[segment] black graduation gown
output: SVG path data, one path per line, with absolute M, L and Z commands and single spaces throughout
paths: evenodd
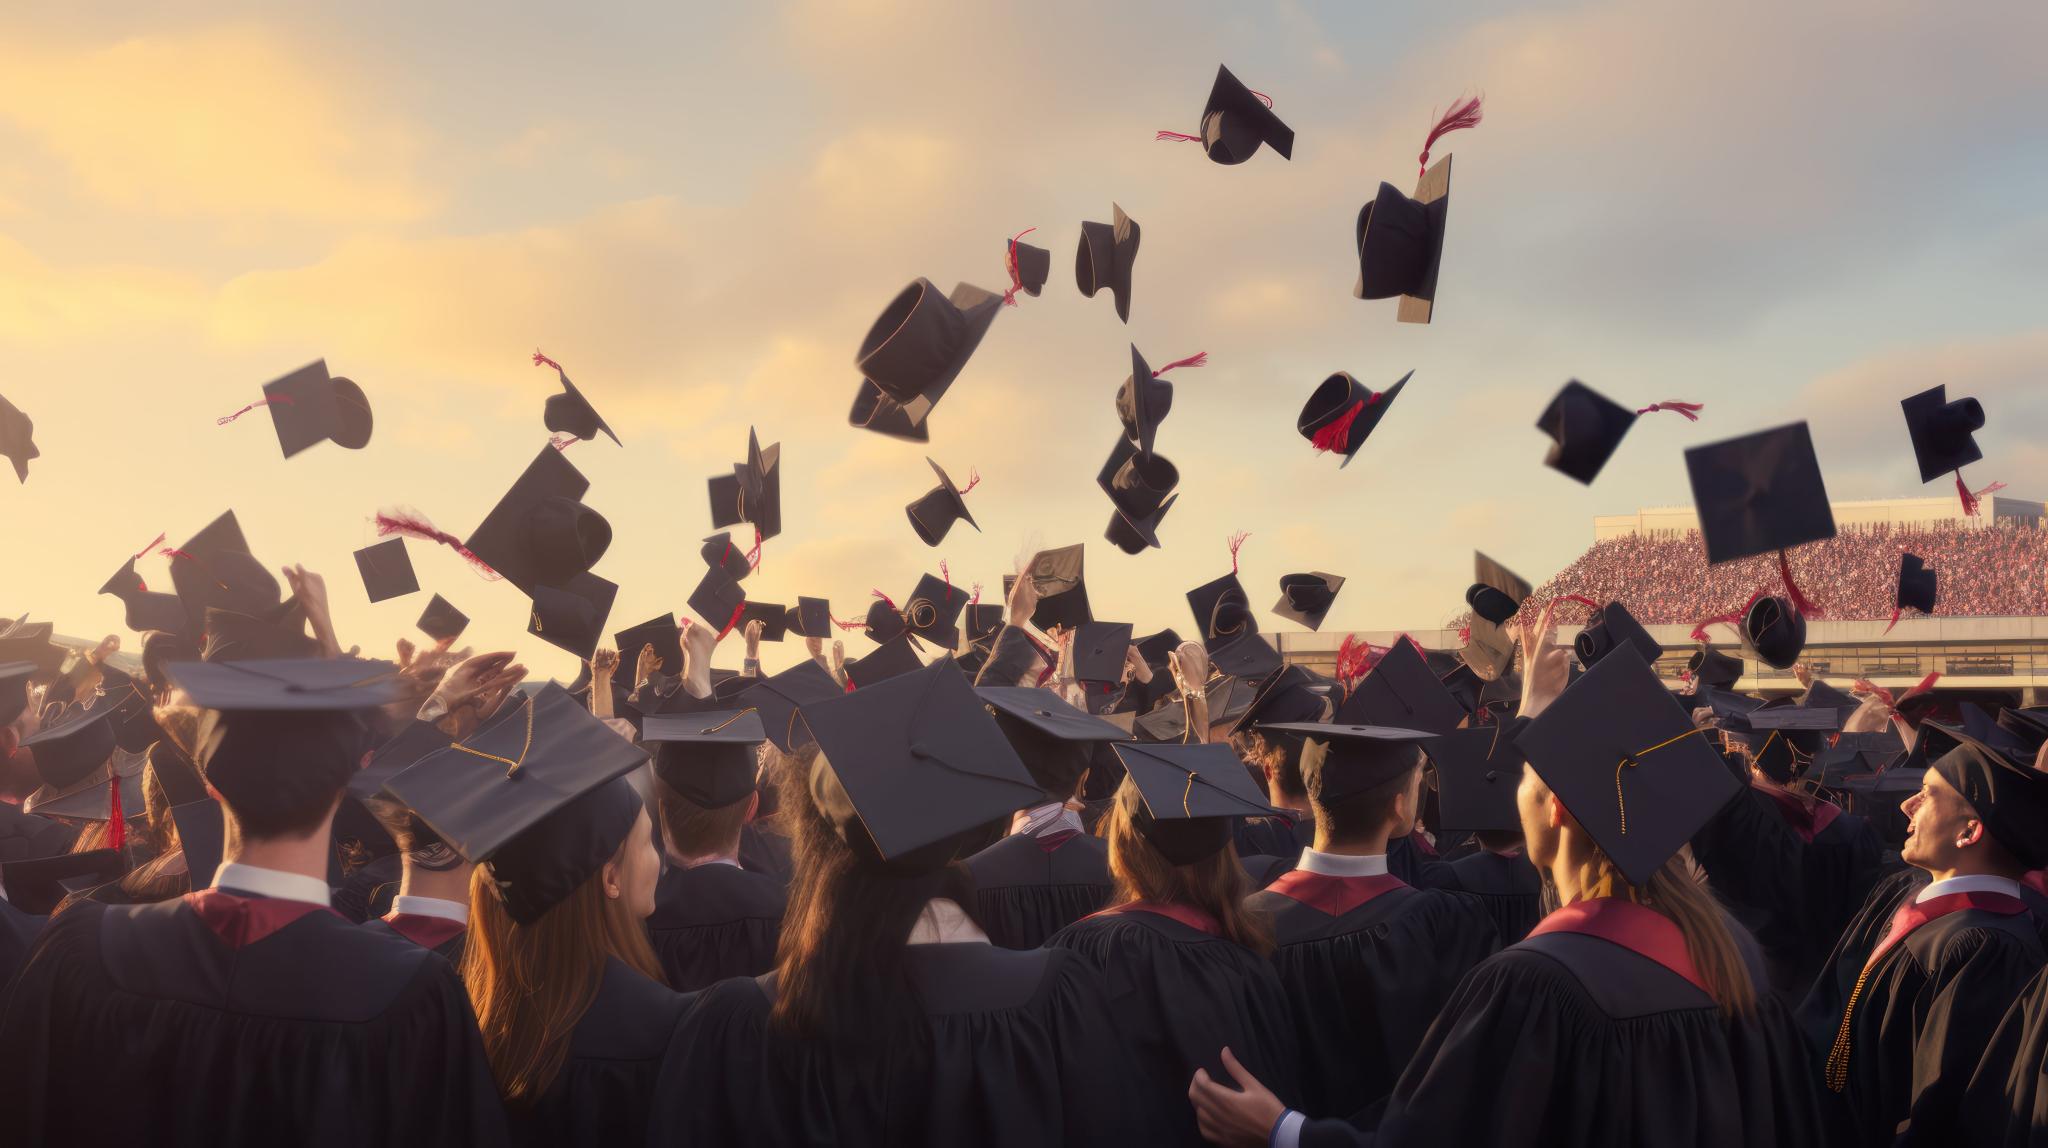
M 2030 913 L 2003 915 L 1969 908 L 1921 924 L 1872 963 L 1850 1018 L 1846 1087 L 1841 1093 L 1821 1092 L 1838 1145 L 1945 1142 L 1952 1135 L 1962 1095 L 1983 1050 L 2013 1002 L 2044 962 L 2043 946 Z M 1912 901 L 1929 879 L 1922 870 L 1909 870 L 1880 882 L 1844 933 L 1799 1011 L 1818 1079 L 1839 1031 L 1848 1001 L 1871 953 L 1888 933 L 1895 910 Z
M 1413 834 L 1389 842 L 1387 854 L 1389 872 L 1411 886 L 1420 889 L 1458 888 L 1457 880 L 1451 868 L 1421 844 Z
M 757 823 L 750 822 L 742 828 L 738 859 L 745 870 L 770 876 L 786 886 L 793 871 L 792 843 L 789 837 L 760 827 Z
M 1305 1112 L 1354 1113 L 1389 1093 L 1443 1004 L 1468 970 L 1500 948 L 1497 932 L 1481 901 L 1445 890 L 1417 890 L 1391 877 L 1338 878 L 1297 870 L 1246 901 L 1250 907 L 1272 914 L 1278 946 L 1271 959 L 1287 994 L 1300 1051 L 1300 1089 Z
M 1263 856 L 1297 858 L 1302 849 L 1313 844 L 1315 827 L 1312 819 L 1281 816 L 1248 816 L 1236 819 L 1232 827 L 1233 845 L 1240 857 Z
M 923 1015 L 916 1040 L 871 1042 L 851 1048 L 785 1037 L 769 1026 L 776 976 L 729 980 L 703 992 L 678 1031 L 659 1084 L 647 1143 L 681 1145 L 924 1145 L 984 1148 L 1067 1145 L 1128 1145 L 1148 1142 L 1130 1107 L 1129 1063 L 1097 969 L 1075 954 L 1057 950 L 1012 951 L 980 942 L 909 946 L 906 959 L 913 1000 Z
M 975 917 L 996 946 L 1012 949 L 1036 949 L 1059 930 L 1102 908 L 1113 891 L 1105 841 L 1096 838 L 1071 833 L 1033 837 L 1020 834 L 1008 836 L 964 861 L 975 882 Z
M 24 812 L 14 804 L 0 801 L 0 863 L 54 856 L 68 852 L 79 833 L 75 827 Z
M 0 1112 L 15 1143 L 41 1145 L 195 1144 L 217 1147 L 498 1144 L 506 1137 L 503 1112 L 464 988 L 446 961 L 418 947 L 355 925 L 320 908 L 205 891 L 179 900 L 126 908 L 82 903 L 51 920 L 21 970 L 0 1023 Z M 226 934 L 258 937 L 235 948 L 194 909 L 208 903 Z
M 1522 940 L 1542 917 L 1542 877 L 1524 855 L 1505 856 L 1481 849 L 1449 863 L 1457 888 L 1479 899 L 1493 920 L 1502 945 L 1511 945 Z
M 672 865 L 658 880 L 655 911 L 647 920 L 649 938 L 669 986 L 679 992 L 692 992 L 731 977 L 760 975 L 773 968 L 786 905 L 785 886 L 775 878 L 730 865 L 706 864 L 688 868 Z
M 1114 1022 L 1128 1044 L 1139 1089 L 1126 1099 L 1146 1128 L 1147 1144 L 1201 1144 L 1187 1090 L 1197 1067 L 1206 1067 L 1213 1078 L 1228 1080 L 1219 1053 L 1227 1045 L 1242 1064 L 1287 1103 L 1298 1103 L 1298 1050 L 1285 989 L 1271 964 L 1254 952 L 1185 922 L 1133 904 L 1087 918 L 1055 934 L 1046 945 L 1082 953 L 1105 971 Z
M 423 915 L 388 912 L 363 924 L 362 928 L 398 937 L 435 953 L 453 965 L 458 967 L 466 946 L 467 928 L 462 923 L 447 919 Z
M 2036 975 L 2019 998 L 2013 1003 L 1984 1051 L 1962 1101 L 1963 1131 L 1957 1141 L 1987 1148 L 2031 1148 L 2048 1144 L 2048 969 Z
M 1808 1148 L 1824 1141 L 1803 1043 L 1785 1007 L 1763 992 L 1753 1016 L 1725 1019 L 1710 995 L 1665 964 L 1606 938 L 1570 933 L 1545 933 L 1503 950 L 1473 969 L 1446 1003 L 1386 1105 L 1375 1136 L 1341 1119 L 1310 1120 L 1301 1133 L 1301 1148 L 1347 1145 L 1486 1145 L 1491 1147 L 1658 1148 Z
M 26 913 L 4 900 L 0 900 L 0 1004 L 4 1004 L 6 989 L 39 933 L 47 922 L 47 918 Z
M 547 1089 L 530 1108 L 516 1109 L 509 1115 L 515 1144 L 542 1147 L 646 1144 L 647 1122 L 664 1057 L 693 997 L 679 994 L 608 957 L 597 994 L 573 1031 L 567 1060 Z

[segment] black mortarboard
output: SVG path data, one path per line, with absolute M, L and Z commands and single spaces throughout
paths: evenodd
M 1141 453 L 1138 443 L 1125 435 L 1118 437 L 1107 460 L 1098 475 L 1097 482 L 1119 512 L 1136 522 L 1154 518 L 1179 482 L 1178 467 L 1163 455 Z
M 1807 423 L 1801 422 L 1685 450 L 1686 463 L 1709 564 L 1718 564 L 1832 537 L 1837 531 Z
M 1774 668 L 1787 670 L 1797 661 L 1804 646 L 1807 626 L 1804 614 L 1785 597 L 1766 595 L 1757 598 L 1745 611 L 1739 626 L 1744 650 Z
M 1777 713 L 1797 713 L 1790 706 L 1777 711 L 1762 708 L 1750 715 L 1752 731 L 1736 734 L 1751 750 L 1752 761 L 1756 768 L 1780 784 L 1785 784 L 1802 773 L 1826 744 L 1821 732 L 1793 727 L 1773 727 L 1762 723 L 1777 720 Z M 1798 721 L 1801 716 L 1785 720 Z
M 1745 668 L 1742 659 L 1715 651 L 1709 646 L 1703 646 L 1688 657 L 1687 670 L 1698 687 L 1730 687 L 1742 677 Z
M 1840 690 L 1823 679 L 1816 678 L 1800 698 L 1798 704 L 1806 708 L 1831 710 L 1842 720 L 1862 706 L 1860 700 Z
M 1697 708 L 1709 708 L 1717 718 L 1725 722 L 1741 721 L 1745 725 L 1747 715 L 1762 707 L 1764 703 L 1761 699 L 1709 686 L 1699 690 L 1695 698 L 1700 704 Z
M 368 399 L 357 383 L 340 376 L 330 377 L 323 359 L 268 383 L 262 388 L 268 410 L 285 459 L 321 442 L 330 440 L 347 449 L 362 449 L 370 441 L 374 424 Z
M 640 740 L 653 745 L 655 775 L 688 800 L 703 808 L 723 808 L 742 800 L 755 791 L 759 765 L 759 745 L 766 739 L 760 715 L 751 709 L 649 717 L 644 724 Z
M 1642 886 L 1740 787 L 1713 747 L 1632 646 L 1622 644 L 1566 690 L 1516 738 L 1516 744 L 1542 779 L 1633 886 Z
M 1923 558 L 1906 552 L 1902 555 L 1896 584 L 1895 605 L 1900 611 L 1912 609 L 1927 615 L 1933 612 L 1938 600 L 1938 577 L 1936 571 L 1926 567 Z
M 544 425 L 549 431 L 573 436 L 577 439 L 589 441 L 601 431 L 617 445 L 622 445 L 617 435 L 568 377 L 560 365 L 536 351 L 534 355 L 534 365 L 550 365 L 556 368 L 562 391 L 547 398 L 544 409 Z
M 1524 760 L 1514 738 L 1528 725 L 1528 719 L 1518 717 L 1508 722 L 1453 731 L 1434 740 L 1426 749 L 1437 770 L 1439 797 L 1439 823 L 1434 829 L 1453 831 L 1500 832 L 1519 831 L 1521 827 L 1516 797 Z
M 1334 719 L 1342 724 L 1419 730 L 1435 734 L 1449 733 L 1468 715 L 1445 688 L 1409 639 L 1397 640 L 1338 708 Z
M 759 712 L 766 738 L 787 754 L 800 749 L 808 739 L 797 713 L 802 707 L 840 695 L 846 691 L 826 669 L 814 660 L 805 659 L 789 669 L 766 678 L 758 679 L 735 700 L 743 707 L 752 707 Z
M 938 478 L 938 485 L 908 505 L 906 512 L 916 534 L 928 546 L 936 547 L 947 536 L 955 521 L 964 521 L 980 530 L 965 502 L 962 492 L 935 461 L 927 456 L 927 462 Z
M 37 672 L 37 664 L 27 661 L 0 661 L 0 725 L 12 724 L 26 708 L 29 679 Z
M 607 550 L 612 538 L 612 527 L 601 514 L 580 502 L 590 485 L 560 450 L 545 445 L 463 545 L 514 586 L 530 594 L 535 585 L 561 586 L 577 575 L 588 572 Z
M 908 630 L 903 613 L 896 608 L 893 602 L 885 598 L 878 598 L 871 603 L 865 616 L 864 636 L 879 644 L 891 641 L 905 634 Z
M 1286 664 L 1264 678 L 1260 683 L 1249 706 L 1237 720 L 1235 728 L 1249 730 L 1271 725 L 1319 722 L 1325 711 L 1326 695 L 1316 689 L 1314 676 L 1300 665 Z
M 786 605 L 748 600 L 743 603 L 741 615 L 736 625 L 742 632 L 751 621 L 760 621 L 762 625 L 761 641 L 783 642 L 790 629 L 788 622 L 790 611 Z
M 1995 841 L 2031 870 L 2048 865 L 2048 774 L 2034 770 L 2030 761 L 2020 760 L 2010 752 L 1959 729 L 1928 722 L 1922 728 L 1933 727 L 1955 742 L 1956 746 L 1931 761 L 1930 767 L 1964 797 Z
M 718 630 L 726 629 L 745 604 L 745 590 L 716 567 L 707 570 L 687 600 L 687 604 L 700 620 Z
M 1205 646 L 1231 639 L 1243 634 L 1257 634 L 1258 628 L 1247 595 L 1237 575 L 1234 571 L 1187 592 L 1186 597 Z
M 196 629 L 210 606 L 253 615 L 276 607 L 283 597 L 275 577 L 252 554 L 232 509 L 222 514 L 182 546 L 169 551 L 171 580 Z
M 208 662 L 224 662 L 317 656 L 320 644 L 306 632 L 306 613 L 295 596 L 253 615 L 209 606 L 204 615 L 204 644 L 200 654 Z
M 1139 639 L 1135 642 L 1148 666 L 1160 667 L 1166 664 L 1168 654 L 1179 648 L 1183 643 L 1183 639 L 1174 630 L 1166 629 Z
M 1256 682 L 1279 670 L 1283 664 L 1283 656 L 1263 637 L 1255 632 L 1209 643 L 1207 651 L 1211 664 L 1220 672 L 1242 680 Z M 1221 712 L 1212 710 L 1212 721 L 1224 720 Z
M 1312 631 L 1318 630 L 1345 581 L 1342 576 L 1318 572 L 1284 574 L 1280 580 L 1281 598 L 1271 611 L 1276 615 L 1294 621 Z
M 1160 523 L 1178 499 L 1178 493 L 1166 498 L 1151 514 L 1133 516 L 1120 507 L 1114 508 L 1104 538 L 1128 555 L 1135 555 L 1149 548 L 1157 548 L 1161 545 L 1157 532 Z
M 907 632 L 944 649 L 952 649 L 959 644 L 958 621 L 969 597 L 968 591 L 936 576 L 922 575 L 906 601 L 903 612 Z
M 1981 404 L 1974 397 L 1950 401 L 1946 399 L 1945 384 L 1938 385 L 1905 399 L 1900 403 L 1923 484 L 1982 459 L 1982 452 L 1974 440 L 1974 433 L 1985 426 L 1985 417 Z
M 115 708 L 109 719 L 114 731 L 117 746 L 127 752 L 138 753 L 146 750 L 163 735 L 155 718 L 153 700 L 142 682 L 109 664 L 99 666 L 101 678 L 96 690 L 113 702 Z
M 924 663 L 920 660 L 907 633 L 885 642 L 847 667 L 847 676 L 850 684 L 857 689 L 868 688 L 891 678 L 911 673 L 923 668 Z
M 2043 743 L 2048 741 L 2048 710 L 2007 706 L 2002 708 L 1996 719 L 1997 725 L 2037 752 Z
M 370 753 L 364 764 L 350 779 L 346 787 L 349 794 L 360 801 L 378 797 L 390 780 L 430 754 L 453 745 L 457 741 L 431 722 L 414 720 Z M 492 724 L 524 709 L 517 703 L 503 707 L 492 717 Z
M 646 753 L 611 730 L 557 686 L 549 684 L 526 700 L 524 720 L 497 721 L 455 746 L 432 753 L 386 783 L 386 790 L 409 807 L 466 860 L 487 863 L 487 877 L 516 924 L 531 924 L 579 888 L 616 854 L 644 807 L 625 776 L 647 759 Z
M 1105 743 L 1129 741 L 1132 736 L 1117 726 L 1068 703 L 1051 690 L 1031 687 L 982 687 L 975 690 L 1028 771 L 1048 797 L 1062 801 L 1072 796 L 1082 770 L 1090 766 L 1096 746 Z
M 400 681 L 397 667 L 388 662 L 343 657 L 245 661 L 221 663 L 177 662 L 164 667 L 171 684 L 184 691 L 195 706 L 226 712 L 342 712 L 376 707 L 398 699 Z
M 721 531 L 704 539 L 699 553 L 708 567 L 721 571 L 734 582 L 741 582 L 755 570 L 747 549 L 735 545 L 729 531 Z
M 1636 413 L 1575 380 L 1569 380 L 1541 414 L 1535 427 L 1553 439 L 1544 464 L 1589 486 L 1608 461 L 1637 417 Z
M 452 642 L 460 637 L 469 623 L 469 617 L 436 592 L 416 623 L 417 627 L 434 640 Z
M 1116 753 L 1126 770 L 1128 783 L 1135 786 L 1145 806 L 1134 822 L 1135 827 L 1172 865 L 1192 864 L 1214 855 L 1229 846 L 1234 819 L 1243 816 L 1266 816 L 1279 812 L 1268 805 L 1234 751 L 1226 743 L 1154 744 L 1129 742 L 1115 744 Z
M 1042 630 L 1049 630 L 1055 626 L 1075 627 L 1094 619 L 1086 591 L 1084 568 L 1085 548 L 1083 543 L 1037 552 L 1025 571 L 1035 582 L 1040 598 L 1029 622 Z M 1007 601 L 1016 576 L 1006 575 L 1004 579 L 1004 597 Z
M 416 592 L 420 588 L 402 536 L 393 538 L 355 551 L 354 555 L 369 601 L 374 603 Z
M 1589 669 L 1619 645 L 1626 643 L 1634 646 L 1646 663 L 1653 664 L 1662 655 L 1662 648 L 1636 620 L 1620 601 L 1610 601 L 1601 608 L 1575 638 L 1574 647 L 1581 664 Z
M 1452 156 L 1446 156 L 1420 174 L 1414 197 L 1402 194 L 1392 184 L 1381 182 L 1375 199 L 1364 206 L 1356 219 L 1355 238 L 1360 273 L 1353 293 L 1360 300 L 1402 296 L 1396 318 L 1403 322 L 1431 322 L 1447 220 Z
M 801 637 L 822 639 L 831 635 L 834 629 L 834 621 L 831 615 L 829 600 L 799 595 L 795 607 L 788 611 L 785 620 L 786 630 Z
M 537 585 L 531 590 L 532 603 L 528 632 L 587 661 L 594 653 L 600 641 L 618 590 L 617 585 L 597 575 L 586 572 L 574 576 L 561 586 Z
M 120 699 L 106 694 L 95 693 L 66 706 L 64 712 L 53 720 L 47 720 L 36 733 L 20 742 L 23 748 L 32 749 L 35 768 L 44 785 L 59 790 L 68 789 L 104 765 L 116 749 L 115 729 L 111 719 L 120 706 Z
M 1134 628 L 1128 623 L 1090 622 L 1077 627 L 1071 643 L 1073 677 L 1076 681 L 1113 683 L 1121 680 Z
M 872 324 L 857 353 L 856 365 L 863 377 L 851 417 L 854 425 L 924 441 L 926 420 L 975 352 L 1002 305 L 1002 295 L 965 283 L 957 284 L 950 295 L 942 295 L 931 280 L 920 277 L 900 292 Z
M 25 483 L 29 461 L 39 457 L 40 452 L 33 442 L 33 420 L 4 397 L 0 395 L 0 457 L 8 458 L 16 471 L 19 481 Z
M 978 642 L 995 638 L 1005 625 L 1005 609 L 1002 605 L 974 603 L 968 606 L 965 613 L 967 635 L 970 641 Z
M 174 594 L 148 590 L 145 583 L 135 570 L 136 557 L 132 557 L 99 589 L 98 594 L 116 596 L 125 605 L 124 620 L 129 629 L 139 632 L 156 631 L 179 633 L 189 628 L 193 620 L 182 601 Z
M 1438 680 L 1467 713 L 1476 713 L 1480 706 L 1480 696 L 1485 683 L 1467 663 L 1461 662 L 1449 672 L 1441 676 Z
M 745 521 L 754 525 L 763 539 L 771 539 L 780 534 L 780 442 L 762 449 L 754 428 L 750 427 L 748 457 L 740 476 L 740 511 Z M 731 523 L 714 523 L 714 526 L 725 526 Z
M 119 879 L 125 871 L 123 859 L 117 850 L 98 849 L 80 853 L 72 853 L 0 863 L 0 887 L 4 887 L 8 903 L 24 914 L 41 917 L 50 914 L 66 896 L 66 882 L 95 887 Z
M 881 860 L 919 868 L 937 868 L 950 860 L 952 851 L 924 849 L 1040 801 L 1042 791 L 964 677 L 947 657 L 931 665 L 805 708 L 801 715 L 822 752 L 810 776 L 810 791 L 820 812 L 849 843 L 864 831 Z
M 34 664 L 36 672 L 42 674 L 56 674 L 62 667 L 69 651 L 53 642 L 54 626 L 47 622 L 28 623 L 26 614 L 23 617 L 0 624 L 0 661 L 27 661 Z
M 1423 757 L 1421 751 L 1436 736 L 1427 732 L 1403 728 L 1319 723 L 1288 723 L 1263 726 L 1265 730 L 1300 734 L 1308 739 L 1300 762 L 1307 793 L 1323 808 L 1388 782 L 1421 765 Z
M 1014 278 L 1018 289 L 1035 298 L 1039 296 L 1050 273 L 1050 251 L 1022 242 L 1021 235 L 1006 242 L 1005 265 Z
M 1244 85 L 1224 65 L 1220 68 L 1205 105 L 1201 125 L 1201 140 L 1208 158 L 1219 164 L 1232 165 L 1246 162 L 1264 143 L 1286 159 L 1290 159 L 1294 132 L 1277 117 L 1262 97 Z
M 1373 392 L 1349 373 L 1339 372 L 1328 376 L 1312 393 L 1297 418 L 1297 431 L 1319 451 L 1333 451 L 1342 455 L 1341 469 L 1347 466 L 1388 411 L 1413 374 L 1411 369 L 1384 392 Z
M 211 887 L 225 850 L 225 819 L 223 809 L 219 802 L 209 797 L 173 805 L 171 812 L 186 865 L 190 889 L 195 890 Z
M 62 788 L 45 786 L 32 793 L 22 804 L 22 811 L 44 817 L 83 821 L 108 821 L 111 816 L 111 788 L 117 779 L 120 785 L 121 807 L 130 816 L 139 816 L 144 809 L 143 773 L 148 761 L 144 753 L 118 753 L 79 781 Z
M 1083 221 L 1076 262 L 1077 285 L 1084 297 L 1092 298 L 1100 289 L 1112 291 L 1116 311 L 1121 321 L 1128 323 L 1134 262 L 1140 245 L 1141 229 L 1118 205 L 1113 204 L 1113 221 L 1109 223 Z
M 1467 642 L 1460 656 L 1483 680 L 1496 680 L 1512 666 L 1517 639 L 1506 626 L 1534 590 L 1527 581 L 1486 555 L 1474 551 L 1475 576 L 1464 597 L 1472 612 L 1467 627 Z
M 651 645 L 661 662 L 660 671 L 674 676 L 683 673 L 684 655 L 677 620 L 671 611 L 613 634 L 615 646 L 619 653 L 623 669 L 630 673 L 637 663 L 641 648 Z
M 1115 398 L 1115 406 L 1126 440 L 1137 446 L 1137 457 L 1150 458 L 1158 427 L 1170 413 L 1175 387 L 1151 369 L 1135 345 L 1130 344 L 1131 372 L 1121 384 Z

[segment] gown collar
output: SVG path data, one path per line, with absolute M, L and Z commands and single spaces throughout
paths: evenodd
M 1681 976 L 1703 992 L 1713 994 L 1696 969 L 1677 925 L 1664 915 L 1621 897 L 1603 897 L 1578 900 L 1549 914 L 1529 933 L 1530 937 L 1559 932 L 1593 936 L 1625 948 Z

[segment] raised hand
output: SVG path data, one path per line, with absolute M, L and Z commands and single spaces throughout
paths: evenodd
M 1558 599 L 1546 604 L 1539 617 L 1532 621 L 1527 607 L 1518 614 L 1517 624 L 1524 663 L 1522 700 L 1519 712 L 1524 717 L 1535 717 L 1561 694 L 1569 681 L 1570 650 L 1557 644 L 1554 612 Z

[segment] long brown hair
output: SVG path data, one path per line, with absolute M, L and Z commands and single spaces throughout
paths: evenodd
M 1107 840 L 1114 887 L 1110 907 L 1145 901 L 1182 905 L 1200 910 L 1215 918 L 1226 938 L 1264 957 L 1276 948 L 1269 914 L 1248 908 L 1243 901 L 1253 890 L 1233 848 L 1226 846 L 1206 859 L 1187 865 L 1173 865 L 1144 838 L 1134 822 L 1143 798 L 1128 778 L 1117 790 L 1109 817 L 1104 819 L 1099 833 Z
M 593 875 L 568 897 L 531 924 L 515 924 L 492 885 L 487 866 L 479 865 L 471 876 L 469 928 L 460 969 L 476 1014 L 488 1060 L 504 1101 L 515 1108 L 533 1104 L 548 1088 L 565 1063 L 573 1030 L 595 999 L 607 958 L 612 957 L 660 984 L 665 982 L 642 924 L 621 899 L 605 896 L 602 872 Z
M 1656 871 L 1645 886 L 1631 886 L 1605 853 L 1596 849 L 1592 860 L 1579 869 L 1580 887 L 1598 896 L 1610 891 L 1663 915 L 1678 927 L 1695 968 L 1726 1017 L 1748 1017 L 1756 1008 L 1756 989 L 1721 908 L 1704 886 L 1687 869 L 1682 855 L 1675 855 Z M 1546 891 L 1555 898 L 1546 881 Z

